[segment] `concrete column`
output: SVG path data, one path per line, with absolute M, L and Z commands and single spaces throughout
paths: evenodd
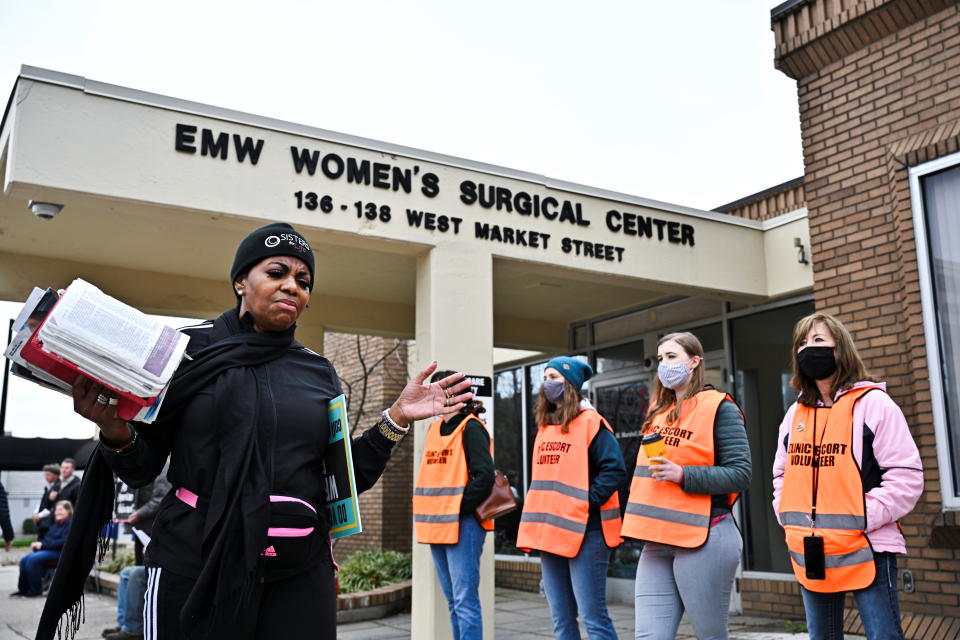
M 324 339 L 325 329 L 323 325 L 318 323 L 303 322 L 303 320 L 309 320 L 309 310 L 302 318 L 297 324 L 295 339 L 302 344 L 313 351 L 322 355 L 324 354 Z
M 417 268 L 416 317 L 416 352 L 412 359 L 418 371 L 432 360 L 438 360 L 440 368 L 464 371 L 469 374 L 492 376 L 493 336 L 492 256 L 487 252 L 470 250 L 460 246 L 455 249 L 440 245 L 418 258 Z M 435 572 L 429 546 L 413 541 L 413 579 L 411 637 L 449 640 L 452 636 L 448 608 Z M 494 636 L 494 546 L 492 533 L 487 536 L 481 560 L 480 598 L 483 611 L 484 639 L 492 640 Z M 429 421 L 419 421 L 415 428 L 415 447 L 414 482 L 422 458 L 424 442 Z

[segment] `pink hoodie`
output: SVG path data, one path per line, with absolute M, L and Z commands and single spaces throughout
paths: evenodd
M 881 484 L 866 493 L 866 533 L 874 551 L 906 554 L 905 540 L 896 522 L 914 508 L 924 488 L 922 463 L 902 411 L 886 393 L 884 383 L 858 382 L 851 389 L 878 384 L 885 390 L 867 393 L 854 405 L 853 420 L 852 453 L 858 466 L 862 466 L 865 425 L 874 433 L 873 453 L 882 474 Z M 787 411 L 779 430 L 777 451 L 773 467 L 773 512 L 778 515 L 786 460 L 786 448 L 783 444 L 792 427 L 797 404 L 795 402 Z M 837 393 L 835 400 L 847 391 L 842 390 Z

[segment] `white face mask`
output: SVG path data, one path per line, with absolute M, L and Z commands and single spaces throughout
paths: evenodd
M 675 389 L 684 385 L 689 379 L 692 373 L 687 367 L 687 362 L 673 364 L 660 364 L 658 368 L 658 376 L 662 385 L 669 389 Z

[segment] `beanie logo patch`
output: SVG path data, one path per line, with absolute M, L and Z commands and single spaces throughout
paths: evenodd
M 570 370 L 570 365 L 565 363 L 565 364 L 562 365 L 564 370 Z
M 268 248 L 274 248 L 284 242 L 290 247 L 301 253 L 306 253 L 311 251 L 309 244 L 303 238 L 296 234 L 292 233 L 284 233 L 279 235 L 271 235 L 264 239 L 264 245 Z

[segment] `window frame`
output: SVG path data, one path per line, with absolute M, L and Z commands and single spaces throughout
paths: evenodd
M 930 249 L 927 239 L 926 213 L 924 207 L 921 179 L 927 175 L 960 166 L 960 151 L 913 167 L 909 169 L 909 180 L 914 231 L 921 299 L 921 305 L 933 418 L 938 464 L 941 500 L 944 510 L 960 510 L 960 495 L 953 492 L 955 482 L 946 413 L 945 396 L 946 391 L 942 382 L 941 356 L 939 351 L 940 337 L 935 314 L 933 283 L 930 261 Z

